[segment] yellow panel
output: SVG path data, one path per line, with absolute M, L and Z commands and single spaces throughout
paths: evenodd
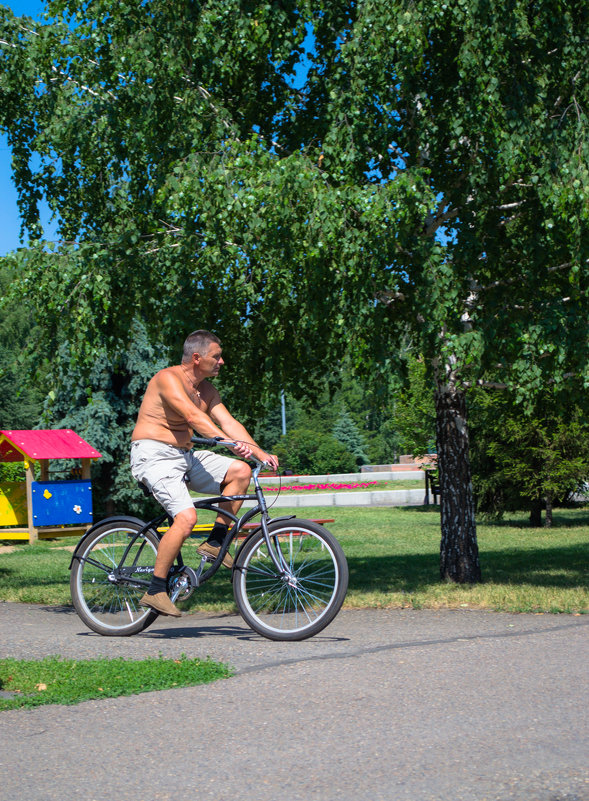
M 28 526 L 26 498 L 26 482 L 6 482 L 0 486 L 0 526 Z
M 18 529 L 2 529 L 0 532 L 0 541 L 28 541 L 30 536 L 28 530 L 23 532 L 22 530 Z
M 62 537 L 80 537 L 84 535 L 88 527 L 69 527 L 57 528 L 43 527 L 37 529 L 38 537 L 39 540 L 49 539 L 53 540 Z M 0 541 L 28 541 L 30 537 L 28 530 L 24 530 L 20 528 L 2 528 L 0 531 Z

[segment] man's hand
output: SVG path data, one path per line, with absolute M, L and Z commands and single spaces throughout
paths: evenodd
M 260 460 L 268 464 L 274 471 L 278 471 L 279 465 L 279 458 L 275 455 L 264 452 L 261 452 L 259 456 Z
M 249 459 L 252 454 L 252 448 L 248 443 L 244 442 L 238 442 L 233 446 L 228 448 L 237 456 L 244 459 Z

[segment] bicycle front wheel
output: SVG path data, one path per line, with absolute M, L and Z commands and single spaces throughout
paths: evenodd
M 155 533 L 149 530 L 138 536 L 141 526 L 132 522 L 111 522 L 106 520 L 93 533 L 75 555 L 70 578 L 70 586 L 72 601 L 77 614 L 90 629 L 102 635 L 111 636 L 126 636 L 135 634 L 147 628 L 158 616 L 156 612 L 139 606 L 139 600 L 146 590 L 152 575 L 159 541 Z
M 236 560 L 233 579 L 234 597 L 241 615 L 252 629 L 268 639 L 293 641 L 309 638 L 324 629 L 334 618 L 340 609 L 346 595 L 348 583 L 348 567 L 341 545 L 328 530 L 311 521 L 294 519 L 269 523 L 270 538 L 276 552 L 280 551 L 284 563 L 282 572 L 277 570 L 271 557 L 262 530 L 258 531 L 245 543 Z

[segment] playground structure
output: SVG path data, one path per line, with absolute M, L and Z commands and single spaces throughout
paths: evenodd
M 0 539 L 13 540 L 28 540 L 31 544 L 38 539 L 76 535 L 84 532 L 92 522 L 92 493 L 90 475 L 91 460 L 100 458 L 101 454 L 73 431 L 69 429 L 53 430 L 0 430 L 0 462 L 24 462 L 25 472 L 25 481 L 0 481 Z M 72 478 L 65 480 L 49 480 L 50 466 L 53 460 L 74 460 L 81 465 L 72 469 Z M 39 480 L 35 479 L 34 462 L 39 464 Z

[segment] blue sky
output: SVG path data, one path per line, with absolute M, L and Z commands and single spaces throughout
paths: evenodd
M 14 250 L 22 244 L 19 240 L 19 234 L 21 222 L 18 211 L 16 192 L 11 175 L 11 155 L 5 136 L 0 135 L 0 218 L 2 222 L 0 226 L 0 256 Z M 2 4 L 9 7 L 17 15 L 27 15 L 34 18 L 38 18 L 44 9 L 44 2 L 40 0 L 0 0 Z

